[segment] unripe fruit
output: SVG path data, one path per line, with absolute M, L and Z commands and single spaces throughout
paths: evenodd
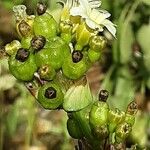
M 59 85 L 53 82 L 49 82 L 51 83 L 47 83 L 40 88 L 38 93 L 38 97 L 37 99 L 40 104 L 46 109 L 56 109 L 62 105 L 64 96 Z
M 9 58 L 9 68 L 12 74 L 19 80 L 26 81 L 30 81 L 32 80 L 37 69 L 37 67 L 35 63 L 35 59 L 33 54 L 29 52 L 29 50 L 21 48 L 17 51 L 17 53 L 13 55 Z
M 88 67 L 89 63 L 88 65 L 87 55 L 86 54 L 81 52 L 82 51 L 74 51 L 72 54 L 72 55 L 67 56 L 65 61 L 62 67 L 62 70 L 65 76 L 70 79 L 78 79 L 82 77 L 86 72 L 87 71 L 89 66 Z
M 90 49 L 95 50 L 93 51 L 99 52 L 104 49 L 105 45 L 106 47 L 106 42 L 105 38 L 101 36 L 95 36 L 97 35 L 93 36 L 90 38 L 90 42 L 89 43 Z
M 35 35 L 41 35 L 48 39 L 52 37 L 55 37 L 57 33 L 58 26 L 57 23 L 51 15 L 47 13 L 42 14 L 44 15 L 37 16 L 35 17 L 33 27 Z
M 57 70 L 61 68 L 63 63 L 64 63 L 65 58 L 66 59 L 70 52 L 70 48 L 69 47 L 62 39 L 58 37 L 53 37 L 55 38 L 51 38 L 45 46 L 44 49 L 43 49 L 39 51 L 35 54 L 36 62 L 37 66 L 40 67 L 47 64 L 48 65 L 53 66 L 51 67 L 55 69 L 56 70 Z

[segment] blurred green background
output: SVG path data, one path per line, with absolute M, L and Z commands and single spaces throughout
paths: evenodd
M 149 49 L 150 41 L 150 0 L 102 0 L 102 8 L 107 10 L 112 14 L 111 19 L 117 26 L 117 38 L 113 39 L 111 35 L 105 30 L 104 34 L 109 40 L 108 44 L 104 52 L 103 52 L 101 60 L 92 67 L 87 74 L 92 92 L 96 95 L 100 88 L 106 89 L 110 92 L 109 103 L 111 107 L 117 107 L 123 110 L 127 107 L 128 103 L 135 99 L 139 106 L 139 112 L 136 119 L 136 123 L 133 129 L 132 135 L 128 138 L 127 143 L 129 146 L 133 144 L 138 144 L 138 149 L 143 149 L 143 146 L 150 150 L 150 47 Z M 76 141 L 72 140 L 68 134 L 66 127 L 67 115 L 62 111 L 53 111 L 43 110 L 27 90 L 23 84 L 18 82 L 9 72 L 8 69 L 7 59 L 1 49 L 0 54 L 0 150 L 73 150 Z M 27 11 L 30 15 L 34 13 L 38 0 L 0 0 L 0 47 L 1 47 L 15 39 L 18 39 L 15 28 L 15 19 L 13 15 L 12 9 L 14 5 L 24 4 L 28 7 Z M 43 0 L 48 6 L 49 10 L 55 17 L 58 21 L 61 7 L 60 5 L 56 4 L 56 0 Z

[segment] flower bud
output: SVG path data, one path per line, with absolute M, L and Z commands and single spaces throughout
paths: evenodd
M 83 23 L 79 25 L 76 30 L 76 37 L 77 43 L 75 47 L 76 50 L 82 50 L 84 46 L 88 45 L 90 37 L 92 36 L 92 34 L 88 28 L 87 28 L 85 23 Z
M 51 81 L 49 80 L 53 80 L 56 74 L 55 70 L 49 65 L 45 65 L 41 67 L 38 72 L 40 76 L 41 79 Z
M 61 21 L 60 24 L 60 32 L 63 33 L 71 33 L 72 31 L 73 26 L 71 22 L 69 21 Z
M 125 113 L 122 111 L 121 111 L 117 108 L 114 110 L 110 110 L 108 114 L 109 128 L 109 132 L 113 133 L 118 124 L 119 124 L 124 121 L 125 117 Z
M 12 43 L 6 44 L 5 49 L 5 50 L 8 55 L 12 55 L 13 54 L 20 48 L 21 48 L 21 43 L 19 41 L 15 40 L 11 42 Z
M 95 51 L 99 52 L 104 49 L 104 48 L 106 45 L 106 41 L 104 37 L 95 35 L 96 36 L 92 36 L 90 39 L 90 43 L 89 41 L 90 50 L 91 49 Z
M 123 123 L 119 125 L 118 125 L 115 131 L 115 139 L 117 143 L 120 143 L 124 141 L 129 135 L 132 129 L 131 125 L 127 123 Z

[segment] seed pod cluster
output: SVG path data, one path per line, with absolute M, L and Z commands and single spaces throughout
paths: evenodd
M 108 96 L 109 95 L 107 90 L 101 90 L 99 94 L 99 100 L 95 102 L 83 109 L 72 113 L 71 118 L 69 113 L 68 117 L 69 116 L 67 127 L 68 127 L 69 134 L 74 138 L 75 138 L 79 139 L 84 137 L 88 139 L 89 140 L 88 142 L 95 140 L 102 141 L 107 139 L 111 135 L 115 135 L 115 143 L 118 144 L 124 141 L 129 135 L 131 133 L 135 118 L 135 115 L 137 111 L 137 105 L 135 101 L 131 102 L 128 107 L 126 112 L 120 111 L 119 109 L 111 110 L 106 100 L 107 100 Z M 130 118 L 129 115 L 128 111 L 130 107 L 130 111 L 134 112 L 136 112 L 131 114 Z M 69 122 L 74 121 L 74 123 L 73 124 L 69 123 Z M 113 137 L 114 136 L 110 137 L 113 138 Z
M 87 138 L 91 143 L 93 139 L 102 140 L 107 137 L 109 133 L 116 133 L 115 138 L 117 142 L 119 142 L 128 136 L 134 123 L 137 106 L 134 102 L 130 104 L 126 112 L 123 112 L 117 109 L 111 110 L 107 102 L 108 95 L 108 91 L 104 90 L 101 90 L 99 96 L 99 101 L 93 102 L 93 98 L 89 92 L 89 87 L 83 81 L 82 84 L 75 84 L 83 79 L 86 73 L 93 63 L 100 59 L 101 53 L 106 44 L 106 39 L 87 27 L 80 17 L 68 17 L 66 21 L 61 18 L 59 24 L 47 11 L 47 6 L 42 3 L 37 3 L 37 12 L 35 16 L 31 16 L 27 15 L 23 6 L 18 6 L 14 9 L 17 14 L 17 24 L 16 22 L 17 31 L 20 37 L 20 41 L 15 41 L 5 46 L 6 51 L 9 55 L 9 68 L 13 76 L 20 81 L 29 83 L 36 82 L 38 86 L 38 89 L 36 97 L 38 102 L 46 109 L 59 109 L 63 108 L 64 110 L 72 113 L 72 117 L 68 119 L 67 126 L 70 135 L 74 138 L 80 139 L 81 138 Z M 72 102 L 71 104 L 65 103 L 65 98 Z M 81 97 L 82 104 L 80 101 L 80 95 L 83 96 L 84 101 L 83 102 Z M 74 84 L 72 86 L 67 87 L 68 84 Z M 77 93 L 73 97 L 72 93 Z M 82 107 L 79 107 L 80 103 Z M 75 106 L 79 108 L 74 108 Z M 75 102 L 79 102 L 79 104 Z

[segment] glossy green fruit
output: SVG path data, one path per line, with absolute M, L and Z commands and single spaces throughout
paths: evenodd
M 68 119 L 67 122 L 67 127 L 69 135 L 73 138 L 77 139 L 81 139 L 83 136 L 82 132 L 81 131 L 77 121 L 73 119 Z
M 88 52 L 88 56 L 91 62 L 93 63 L 99 60 L 101 55 L 101 52 L 97 52 L 91 49 L 89 49 Z
M 47 13 L 45 13 L 43 14 L 35 17 L 33 27 L 35 35 L 41 35 L 48 39 L 57 35 L 57 31 L 58 27 L 57 23 L 51 15 Z
M 84 53 L 80 53 L 80 51 L 75 51 L 71 54 L 73 55 L 68 55 L 66 58 L 62 67 L 62 70 L 65 76 L 70 79 L 78 79 L 80 78 L 85 74 L 89 67 L 88 64 L 88 58 L 86 54 Z M 76 57 L 75 59 L 72 57 Z
M 59 85 L 59 84 L 53 82 L 49 82 L 51 83 L 48 83 L 42 86 L 39 90 L 38 95 L 38 99 L 37 99 L 40 104 L 46 109 L 56 109 L 62 105 L 64 96 Z
M 20 48 L 15 54 L 10 57 L 8 62 L 9 64 L 9 68 L 12 74 L 19 80 L 25 81 L 29 81 L 32 80 L 37 69 L 37 67 L 35 63 L 35 59 L 33 54 L 26 49 Z
M 68 45 L 60 38 L 58 37 L 53 37 L 55 38 L 51 38 L 48 42 L 49 43 L 45 45 L 45 48 L 39 51 L 35 54 L 36 59 L 36 63 L 38 67 L 40 67 L 47 64 L 52 66 L 55 70 L 57 70 L 61 68 L 64 61 L 69 54 L 70 53 L 70 49 Z
M 108 131 L 107 127 L 108 117 L 109 107 L 107 103 L 106 102 L 98 101 L 99 102 L 95 102 L 92 107 L 89 115 L 89 119 L 90 125 L 93 135 L 97 136 L 96 137 L 96 138 L 101 139 L 103 139 L 108 136 Z

